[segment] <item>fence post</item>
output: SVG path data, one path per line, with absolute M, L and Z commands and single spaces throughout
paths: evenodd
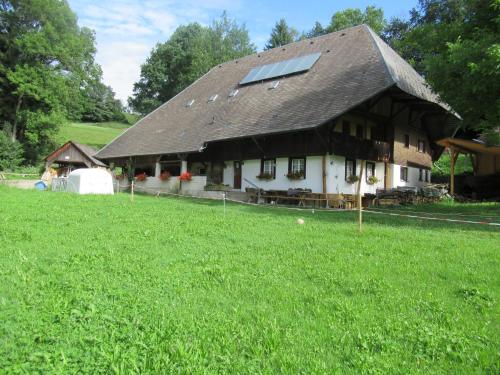
M 133 203 L 134 199 L 134 180 L 132 180 L 131 185 L 131 200 Z

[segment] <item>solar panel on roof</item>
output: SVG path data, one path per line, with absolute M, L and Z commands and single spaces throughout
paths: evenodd
M 314 65 L 321 55 L 321 53 L 315 53 L 313 54 L 307 55 L 296 58 L 283 61 L 276 63 L 259 66 L 252 69 L 239 83 L 242 85 L 258 81 L 267 80 L 273 78 L 297 73 L 309 70 Z

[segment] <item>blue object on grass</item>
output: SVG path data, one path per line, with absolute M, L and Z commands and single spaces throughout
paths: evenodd
M 39 190 L 43 190 L 42 191 L 47 189 L 47 185 L 42 181 L 39 181 L 35 183 L 35 189 Z

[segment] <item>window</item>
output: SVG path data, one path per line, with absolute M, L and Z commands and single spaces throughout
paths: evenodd
M 261 162 L 261 174 L 271 175 L 273 179 L 276 177 L 276 160 L 274 159 L 262 159 Z
M 364 128 L 363 126 L 358 124 L 357 126 L 356 124 L 356 137 L 362 139 L 364 138 Z
M 210 96 L 208 100 L 208 102 L 213 102 L 218 98 L 218 94 L 216 94 L 211 96 Z
M 187 108 L 192 107 L 195 101 L 196 100 L 193 99 L 189 100 L 186 104 L 186 106 Z
M 409 148 L 410 146 L 410 136 L 407 134 L 405 134 L 404 139 L 405 137 L 404 144 L 405 148 Z
M 239 90 L 238 89 L 234 89 L 230 91 L 229 96 L 230 97 L 234 97 L 238 94 Z
M 375 163 L 371 162 L 366 162 L 366 180 L 369 181 L 370 177 L 375 176 Z
M 424 175 L 425 171 L 423 169 L 419 169 L 419 181 L 424 181 Z
M 345 164 L 345 179 L 348 180 L 349 178 L 349 177 L 357 175 L 356 174 L 356 164 L 355 160 L 351 159 L 346 159 Z
M 350 135 L 350 122 L 346 121 L 345 120 L 342 124 L 342 133 L 345 134 Z
M 306 158 L 304 157 L 302 158 L 290 158 L 289 161 L 289 174 L 302 175 L 302 179 L 306 177 Z
M 430 170 L 425 170 L 425 180 L 426 182 L 430 182 Z
M 418 152 L 423 153 L 425 153 L 425 141 L 421 140 L 418 140 Z
M 205 176 L 206 174 L 206 168 L 204 167 L 199 167 L 198 170 L 198 175 L 201 176 Z
M 406 167 L 401 167 L 400 173 L 400 177 L 401 181 L 409 182 L 408 181 L 408 168 Z
M 269 87 L 270 90 L 276 89 L 279 86 L 280 82 L 279 80 L 275 81 L 272 81 Z

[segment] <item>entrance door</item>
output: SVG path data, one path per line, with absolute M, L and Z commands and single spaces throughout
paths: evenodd
M 233 185 L 234 189 L 241 189 L 241 183 L 242 175 L 241 166 L 241 162 L 239 161 L 234 161 L 234 183 Z

